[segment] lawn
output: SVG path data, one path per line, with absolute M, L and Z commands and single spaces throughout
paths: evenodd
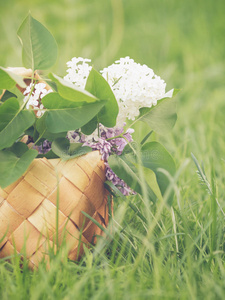
M 224 299 L 225 289 L 225 245 L 224 241 L 225 201 L 224 197 L 225 171 L 225 126 L 224 122 L 225 106 L 225 70 L 224 41 L 225 25 L 224 20 L 225 2 L 221 0 L 169 0 L 144 0 L 140 1 L 102 0 L 94 1 L 82 0 L 51 1 L 0 0 L 0 66 L 21 66 L 21 48 L 15 32 L 29 11 L 50 30 L 57 40 L 59 51 L 59 59 L 53 70 L 58 74 L 64 76 L 66 68 L 66 62 L 75 56 L 89 57 L 97 69 L 101 69 L 121 57 L 130 56 L 136 61 L 149 66 L 167 82 L 168 90 L 174 87 L 182 89 L 177 96 L 178 121 L 172 132 L 166 136 L 155 135 L 150 138 L 161 141 L 174 157 L 178 169 L 173 185 L 175 195 L 172 207 L 168 207 L 163 200 L 154 205 L 137 195 L 125 199 L 114 198 L 114 219 L 109 229 L 114 239 L 103 238 L 92 251 L 88 250 L 85 256 L 78 264 L 61 258 L 61 253 L 51 259 L 50 269 L 47 273 L 43 264 L 36 272 L 29 271 L 25 262 L 24 271 L 20 270 L 18 258 L 11 264 L 5 261 L 0 261 L 0 299 L 8 299 L 143 299 Z M 140 142 L 149 129 L 144 125 L 135 128 L 135 139 Z M 130 208 L 130 204 L 138 208 L 139 214 Z M 191 153 L 197 158 L 198 163 L 194 163 Z M 198 166 L 200 174 L 196 173 Z

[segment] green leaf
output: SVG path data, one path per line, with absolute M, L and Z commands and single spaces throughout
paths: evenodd
M 58 156 L 51 150 L 46 153 L 44 154 L 38 154 L 37 158 L 43 158 L 44 157 L 48 159 L 52 159 L 59 158 L 59 156 Z
M 152 129 L 142 140 L 140 144 L 143 145 L 148 139 L 151 135 L 152 135 L 153 131 Z
M 51 142 L 58 138 L 62 138 L 66 137 L 67 133 L 67 131 L 65 132 L 54 133 L 50 132 L 47 130 L 46 130 L 43 135 L 42 137 L 45 139 L 46 139 Z
M 163 98 L 157 102 L 157 105 L 150 108 L 145 107 L 140 109 L 140 114 L 136 121 L 142 121 L 146 123 L 156 132 L 160 134 L 166 134 L 173 128 L 175 124 L 177 119 L 176 108 L 176 101 L 172 98 Z M 173 96 L 177 94 L 177 90 L 174 90 L 173 95 Z
M 20 107 L 18 102 L 15 98 L 11 98 L 0 107 L 0 117 L 1 115 L 0 122 L 0 132 L 2 131 L 11 120 L 15 114 L 19 111 Z
M 58 93 L 64 98 L 74 102 L 77 102 L 77 106 L 80 106 L 81 102 L 85 102 L 89 103 L 96 102 L 98 99 L 93 95 L 87 91 L 78 87 L 64 80 L 58 76 L 52 73 L 50 73 L 49 76 L 49 78 L 57 84 L 58 89 Z
M 42 117 L 37 119 L 36 122 L 36 130 L 38 133 L 38 139 L 41 135 L 42 138 L 47 139 L 47 140 L 52 142 L 54 140 L 58 138 L 66 137 L 67 133 L 67 131 L 58 133 L 53 133 L 48 131 L 46 124 L 46 118 L 48 114 L 46 111 Z
M 101 111 L 98 116 L 98 121 L 107 127 L 113 127 L 116 125 L 116 121 L 119 110 L 117 101 L 112 90 L 107 81 L 103 78 L 101 74 L 97 72 L 93 67 L 88 77 L 87 82 L 85 88 L 88 91 L 99 99 L 104 100 L 108 100 L 106 104 Z
M 27 87 L 24 81 L 23 82 L 23 77 L 20 76 L 2 67 L 0 67 L 0 89 L 5 89 L 7 90 L 13 88 L 17 83 L 20 87 L 25 88 Z
M 135 191 L 140 194 L 143 195 L 143 190 L 141 185 L 146 184 L 149 199 L 154 202 L 156 201 L 156 196 L 155 194 L 147 183 L 147 182 L 144 183 L 140 181 L 140 179 L 138 175 L 138 170 L 134 164 L 128 159 L 129 155 L 120 155 L 122 156 L 115 155 L 111 155 L 108 160 L 110 167 L 116 175 L 127 183 L 129 187 L 130 187 Z
M 13 94 L 16 95 L 11 97 L 16 98 L 17 98 L 18 102 L 19 102 L 20 106 L 23 106 L 24 102 L 24 96 L 19 89 L 15 86 L 9 90 L 8 91 Z M 9 99 L 8 97 L 7 101 Z
M 66 138 L 59 138 L 55 140 L 54 140 L 52 144 L 52 151 L 58 156 L 64 160 L 66 160 L 80 156 L 92 151 L 92 148 L 87 146 L 81 146 L 84 144 L 80 143 L 70 143 L 68 139 Z
M 162 199 L 162 195 L 157 181 L 156 175 L 151 169 L 147 168 L 146 168 L 142 166 L 144 174 L 146 181 L 153 191 L 157 197 L 158 199 Z
M 17 98 L 17 96 L 13 93 L 7 90 L 6 90 L 1 99 L 1 102 L 5 102 L 7 100 L 11 98 Z
M 94 132 L 98 125 L 98 120 L 96 116 L 95 117 L 81 128 L 82 133 L 86 134 L 84 135 L 89 135 L 93 133 Z
M 168 152 L 160 143 L 156 142 L 150 142 L 145 144 L 144 144 L 142 148 L 141 149 L 141 155 L 143 166 L 150 169 L 155 173 L 157 182 L 159 186 L 162 196 L 165 193 L 170 183 L 170 182 L 167 176 L 158 169 L 163 169 L 167 171 L 173 178 L 176 172 L 176 168 L 175 163 L 172 157 Z M 169 197 L 168 199 L 168 203 L 171 204 L 173 200 L 173 192 L 171 192 Z M 148 181 L 148 178 L 145 179 Z
M 18 100 L 14 98 L 10 98 L 12 99 L 9 99 L 0 106 L 0 150 L 12 146 L 12 145 L 23 133 L 26 129 L 27 129 L 34 123 L 35 119 L 34 113 L 30 111 L 21 111 L 20 108 Z
M 77 106 L 76 102 L 70 101 L 63 98 L 57 93 L 50 93 L 42 99 L 43 106 L 48 110 L 45 114 L 46 114 L 46 126 L 48 131 L 54 133 L 58 133 L 76 129 L 80 128 L 90 121 L 102 108 L 105 104 L 106 101 L 97 102 L 88 104 L 81 106 Z
M 45 108 L 49 110 L 53 110 L 57 107 L 58 108 L 76 108 L 78 107 L 87 105 L 85 102 L 85 105 L 79 103 L 79 105 L 77 105 L 77 103 L 64 98 L 58 93 L 57 92 L 53 92 L 48 94 L 42 98 L 42 102 Z
M 39 69 L 44 70 L 49 68 L 56 63 L 57 55 L 57 46 L 56 42 L 54 38 L 48 30 L 39 22 L 35 19 L 29 14 L 25 19 L 20 27 L 18 31 L 18 35 L 20 39 L 21 43 L 23 47 L 22 52 L 22 58 L 24 67 L 29 68 L 33 70 Z
M 28 149 L 28 147 L 25 143 L 21 142 L 16 142 L 18 143 L 15 143 L 11 146 L 13 147 L 11 147 L 6 150 L 9 150 L 14 153 L 17 157 L 21 157 Z
M 33 149 L 29 149 L 26 145 L 22 143 L 18 143 L 10 152 L 10 150 L 6 150 L 0 151 L 0 184 L 1 188 L 4 188 L 11 184 L 22 176 L 27 169 L 34 158 L 38 155 L 38 151 L 37 151 Z
M 34 136 L 34 126 L 29 127 L 27 130 L 26 129 L 24 133 L 26 134 L 24 135 L 28 135 L 32 137 Z
M 176 171 L 176 167 L 174 161 L 172 157 L 168 152 L 160 143 L 156 142 L 149 142 L 142 146 L 140 154 L 141 154 L 142 166 L 145 177 L 150 198 L 152 198 L 151 194 L 156 195 L 153 200 L 157 197 L 159 199 L 163 197 L 170 183 L 170 180 L 165 174 L 160 171 L 160 169 L 164 169 L 173 177 Z M 120 156 L 109 156 L 109 164 L 113 171 L 122 179 L 132 188 L 138 193 L 142 194 L 142 184 L 146 184 L 141 182 L 138 176 L 138 165 L 137 160 L 135 155 L 131 153 L 128 147 L 126 153 Z M 171 191 L 167 200 L 168 204 L 171 205 L 173 200 L 173 191 Z

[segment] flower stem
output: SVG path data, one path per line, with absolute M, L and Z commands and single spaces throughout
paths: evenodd
M 121 134 L 117 136 L 116 136 L 106 139 L 106 141 L 112 140 L 118 138 L 123 138 L 125 137 Z
M 34 90 L 34 87 L 35 89 L 33 82 L 34 84 L 34 78 L 35 80 L 34 75 L 34 71 L 32 71 L 32 75 L 31 86 L 31 90 L 26 101 L 26 103 L 25 101 L 21 107 L 21 110 L 25 107 L 29 100 Z
M 35 146 L 41 138 L 42 138 L 46 131 L 46 128 L 34 143 Z
M 130 147 L 134 153 L 136 156 L 137 154 L 137 153 L 133 146 L 131 144 L 127 139 L 126 137 L 122 137 L 126 140 L 127 143 Z

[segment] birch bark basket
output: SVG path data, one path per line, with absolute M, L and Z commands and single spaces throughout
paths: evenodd
M 96 240 L 96 236 L 103 234 L 102 230 L 82 213 L 83 211 L 96 220 L 101 226 L 106 227 L 108 223 L 108 210 L 107 191 L 104 187 L 105 175 L 105 166 L 98 151 L 94 151 L 83 156 L 66 161 L 59 159 L 35 159 L 26 172 L 19 180 L 4 189 L 0 189 L 0 258 L 16 254 L 26 255 L 31 268 L 37 267 L 39 262 L 44 258 L 48 259 L 48 247 L 56 247 L 57 241 L 59 246 L 65 241 L 68 252 L 68 257 L 72 260 L 78 260 L 84 253 L 83 245 L 95 244 Z
M 81 212 L 84 212 L 97 221 L 101 226 L 106 227 L 108 223 L 108 191 L 104 188 L 105 174 L 105 165 L 98 150 L 79 157 L 65 161 L 58 159 L 49 159 L 43 158 L 35 159 L 24 174 L 15 182 L 6 188 L 0 190 L 0 258 L 8 257 L 17 254 L 28 259 L 30 268 L 36 268 L 41 260 L 45 259 L 49 259 L 48 253 L 50 248 L 55 248 L 65 243 L 68 254 L 68 258 L 72 260 L 78 260 L 84 253 L 84 245 L 88 246 L 96 243 L 97 236 L 104 234 L 98 226 Z M 28 86 L 31 81 L 32 71 L 22 68 L 10 68 L 10 71 L 26 77 L 25 81 Z M 34 77 L 38 80 L 37 83 L 44 82 L 36 71 Z M 22 93 L 25 91 L 21 87 L 17 86 Z M 46 83 L 46 89 L 50 88 Z

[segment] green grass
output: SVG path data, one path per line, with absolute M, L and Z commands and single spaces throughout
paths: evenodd
M 224 299 L 225 288 L 224 225 L 225 218 L 221 209 L 225 209 L 224 195 L 225 173 L 225 129 L 224 125 L 225 103 L 224 18 L 225 2 L 221 0 L 156 1 L 150 0 L 134 1 L 104 0 L 50 1 L 0 0 L 0 54 L 0 66 L 20 66 L 20 47 L 15 32 L 30 8 L 33 15 L 47 26 L 56 38 L 59 46 L 59 59 L 54 71 L 63 76 L 66 68 L 65 62 L 74 56 L 83 56 L 90 57 L 97 68 L 101 68 L 111 63 L 117 58 L 128 55 L 137 61 L 148 65 L 168 83 L 168 89 L 174 87 L 183 89 L 177 97 L 179 118 L 175 128 L 168 136 L 160 137 L 155 135 L 150 137 L 159 140 L 168 148 L 175 158 L 178 170 L 177 179 L 173 186 L 176 193 L 173 208 L 169 208 L 162 202 L 153 205 L 137 196 L 130 197 L 126 202 L 115 198 L 115 213 L 112 232 L 113 240 L 102 239 L 93 251 L 89 251 L 80 263 L 68 262 L 65 258 L 62 262 L 59 255 L 51 260 L 51 270 L 46 272 L 43 264 L 36 272 L 29 271 L 25 265 L 23 272 L 19 267 L 18 257 L 11 265 L 5 261 L 0 261 L 0 299 L 156 299 Z M 191 157 L 192 151 L 201 164 L 203 163 L 210 189 L 196 174 L 197 168 Z M 148 129 L 140 125 L 136 130 L 136 139 L 141 140 Z M 129 201 L 140 210 L 140 214 L 146 218 L 146 222 L 129 207 Z

